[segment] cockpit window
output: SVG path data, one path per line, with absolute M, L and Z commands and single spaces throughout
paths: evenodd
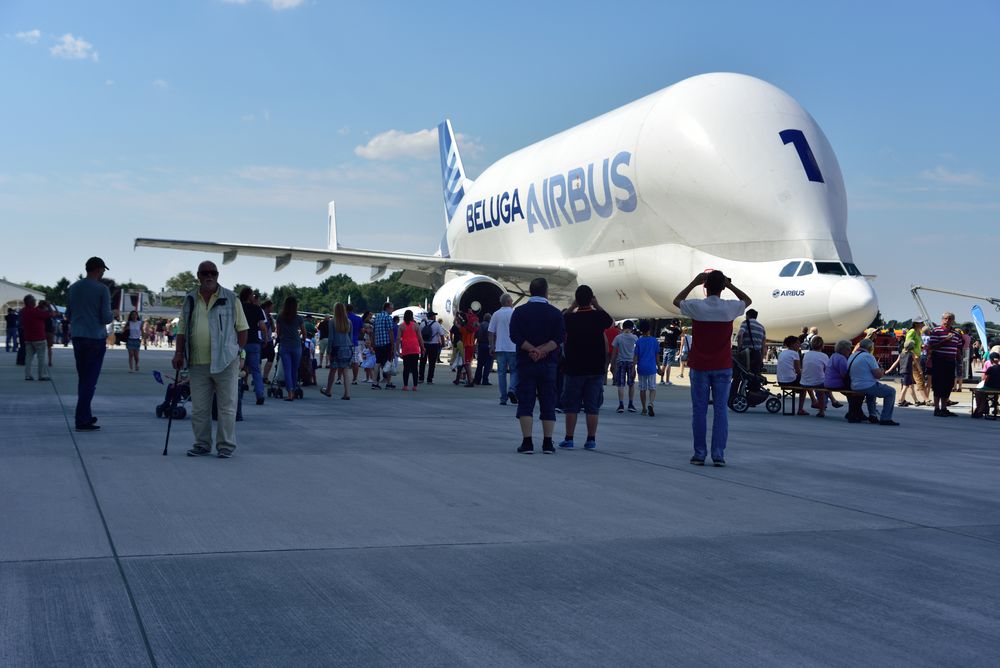
M 846 275 L 844 267 L 838 262 L 816 262 L 816 269 L 819 274 L 836 275 L 842 276 Z
M 785 265 L 780 272 L 779 277 L 790 277 L 794 276 L 796 271 L 801 263 L 797 261 L 792 261 Z
M 863 275 L 855 264 L 851 263 L 844 263 L 849 276 L 861 276 Z
M 803 263 L 803 264 L 797 275 L 798 276 L 805 276 L 813 273 L 813 265 L 811 262 L 807 261 Z

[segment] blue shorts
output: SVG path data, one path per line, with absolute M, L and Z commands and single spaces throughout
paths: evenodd
M 633 386 L 635 379 L 635 366 L 634 362 L 628 361 L 618 361 L 614 373 L 614 385 L 620 387 L 627 386 Z
M 597 415 L 603 402 L 604 375 L 585 375 L 579 376 L 565 375 L 564 380 L 562 402 L 562 407 L 566 413 L 577 413 L 582 407 L 586 415 Z
M 126 348 L 129 350 L 140 350 L 141 339 L 132 339 L 130 338 L 126 340 Z
M 676 360 L 677 356 L 677 349 L 673 348 L 664 348 L 662 355 L 662 365 L 667 366 L 672 366 Z
M 518 382 L 516 392 L 518 402 L 516 414 L 518 418 L 526 416 L 533 416 L 536 398 L 539 404 L 540 420 L 555 420 L 556 388 L 556 379 L 557 369 L 555 364 L 546 361 L 539 363 L 530 362 L 517 364 Z

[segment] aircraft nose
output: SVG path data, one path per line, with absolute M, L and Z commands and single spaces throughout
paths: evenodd
M 877 297 L 869 282 L 862 278 L 850 278 L 838 281 L 831 290 L 829 300 L 829 312 L 831 320 L 844 336 L 852 338 L 862 332 L 874 319 L 878 311 Z

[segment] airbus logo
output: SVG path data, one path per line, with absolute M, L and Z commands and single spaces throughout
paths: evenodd
M 805 290 L 785 290 L 775 289 L 772 293 L 772 298 L 787 297 L 801 297 L 805 296 Z

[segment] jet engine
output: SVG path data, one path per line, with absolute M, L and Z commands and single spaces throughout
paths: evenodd
M 457 314 L 470 310 L 481 317 L 486 313 L 492 313 L 500 308 L 500 297 L 507 291 L 497 280 L 483 275 L 465 274 L 448 280 L 435 294 L 432 301 L 433 309 L 444 322 L 444 327 L 449 330 Z

